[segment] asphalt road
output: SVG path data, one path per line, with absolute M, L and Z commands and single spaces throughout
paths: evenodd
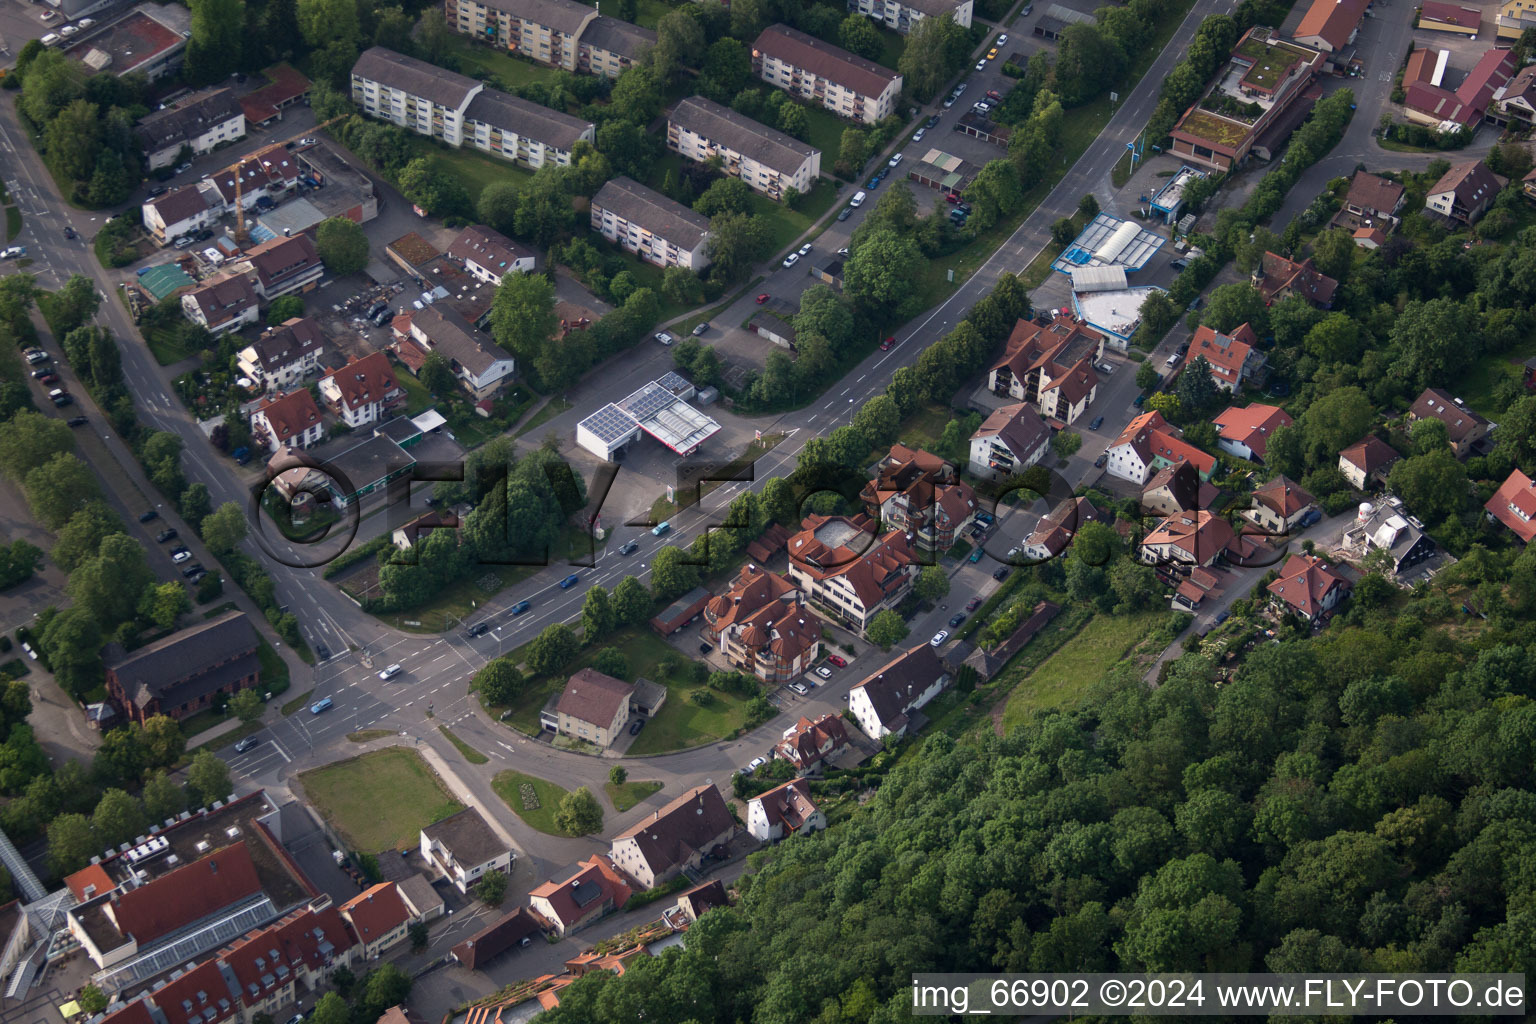
M 1075 208 L 1140 130 L 1155 103 L 1156 89 L 1132 89 L 1104 131 L 1004 245 L 946 300 L 898 333 L 893 350 L 873 354 L 812 405 L 762 425 L 764 429 L 797 432 L 757 463 L 756 482 L 726 486 L 673 520 L 673 532 L 663 540 L 634 527 L 640 550 L 627 560 L 613 553 L 627 536 L 622 530 L 591 569 L 577 570 L 582 583 L 567 591 L 556 586 L 571 567 L 554 565 L 488 603 L 481 615 L 496 628 L 473 641 L 457 635 L 427 637 L 399 634 L 361 611 L 322 582 L 318 570 L 295 569 L 264 557 L 280 600 L 297 615 L 310 642 L 323 641 L 337 656 L 311 671 L 291 658 L 294 695 L 313 688 L 314 698 L 331 697 L 334 709 L 317 716 L 304 711 L 275 722 L 263 736 L 270 741 L 245 756 L 224 750 L 240 773 L 257 784 L 277 784 L 303 764 L 329 759 L 346 746 L 345 733 L 371 727 L 396 729 L 432 745 L 445 759 L 462 767 L 466 783 L 487 794 L 492 771 L 511 765 L 570 785 L 600 783 L 610 765 L 603 759 L 554 750 L 486 720 L 464 695 L 466 677 L 498 651 L 526 642 L 548 624 L 575 619 L 587 588 L 596 583 L 611 586 L 628 574 L 646 578 L 650 560 L 662 543 L 687 545 L 739 491 L 790 471 L 805 440 L 839 427 L 863 401 L 883 391 L 894 369 L 915 362 L 923 347 L 956 323 L 1005 273 L 1022 271 L 1049 240 L 1049 225 Z M 83 239 L 71 243 L 62 236 L 66 222 L 90 238 L 97 218 L 64 207 L 8 105 L 0 105 L 0 144 L 6 151 L 26 218 L 24 237 L 45 285 L 56 287 L 71 273 L 83 273 L 110 295 L 116 280 L 96 264 Z M 234 467 L 215 458 L 200 430 L 170 390 L 167 372 L 156 364 L 114 295 L 103 304 L 98 318 L 123 341 L 123 371 L 147 425 L 176 433 L 185 441 L 187 476 L 208 484 L 214 503 L 249 500 Z M 644 761 L 643 777 L 693 783 L 708 777 L 724 783 L 730 772 L 766 749 L 784 728 L 780 718 L 737 740 Z M 1094 472 L 1090 462 L 1131 415 L 1132 372 L 1123 370 L 1103 385 L 1098 405 L 1108 410 L 1102 438 L 1092 437 L 1061 472 L 1073 486 Z M 509 826 L 528 852 L 564 864 L 595 845 L 589 840 L 557 840 L 513 823 Z M 632 388 L 633 368 L 666 357 L 656 346 L 640 346 L 598 374 L 617 398 Z M 848 671 L 791 711 L 839 710 L 856 676 Z M 467 766 L 432 726 L 449 722 L 466 741 L 493 758 L 487 767 Z M 1219 0 L 1200 0 L 1173 38 L 1188 39 L 1200 18 L 1230 6 Z M 1170 71 L 1183 45 L 1174 42 L 1160 55 L 1144 81 L 1157 82 Z M 842 245 L 858 221 L 852 217 L 821 237 L 819 247 Z M 378 680 L 377 669 L 398 661 L 406 671 L 393 681 Z M 525 598 L 534 604 L 530 612 L 512 621 L 505 609 Z M 163 517 L 186 537 L 193 535 L 168 508 Z M 627 816 L 610 817 L 610 828 L 624 828 Z M 986 92 L 973 84 L 967 98 Z M 945 122 L 964 111 L 958 103 Z M 244 547 L 259 558 L 253 540 Z M 966 599 L 958 586 L 953 600 Z

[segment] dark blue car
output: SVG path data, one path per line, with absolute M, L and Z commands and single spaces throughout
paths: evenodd
M 578 575 L 573 573 L 562 580 L 559 585 L 561 589 L 568 589 L 576 585 L 579 580 Z
M 531 606 L 529 601 L 524 600 L 515 604 L 511 609 L 511 616 L 516 617 L 528 612 Z

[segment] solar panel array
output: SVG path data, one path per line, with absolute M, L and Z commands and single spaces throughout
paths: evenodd
M 674 371 L 668 371 L 656 380 L 656 383 L 674 395 L 680 397 L 693 390 L 693 385 L 685 378 Z
M 105 991 L 115 991 L 148 979 L 176 965 L 193 959 L 202 954 L 275 919 L 278 915 L 272 901 L 263 893 L 254 901 L 201 927 L 182 932 L 178 938 L 124 964 L 98 972 L 92 979 Z
M 674 395 L 657 382 L 651 381 L 619 402 L 618 406 L 640 423 L 651 418 L 677 400 Z
M 581 421 L 580 428 L 587 431 L 606 444 L 614 444 L 633 432 L 638 426 L 636 420 L 614 403 L 609 403 Z

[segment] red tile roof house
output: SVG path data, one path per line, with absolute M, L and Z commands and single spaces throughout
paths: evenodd
M 993 411 L 970 438 L 968 470 L 973 476 L 997 482 L 1033 466 L 1047 453 L 1052 431 L 1031 407 L 1023 402 L 1001 407 Z
M 1333 220 L 1333 225 L 1353 228 L 1375 228 L 1390 232 L 1399 224 L 1398 214 L 1405 202 L 1405 187 L 1398 183 L 1363 170 L 1355 172 L 1342 209 Z
M 1243 516 L 1273 536 L 1280 537 L 1288 534 L 1298 527 L 1302 518 L 1315 506 L 1315 498 L 1297 484 L 1282 474 L 1256 488 L 1252 496 L 1252 506 L 1242 512 Z
M 1215 458 L 1183 440 L 1181 431 L 1167 422 L 1156 410 L 1135 417 L 1106 450 L 1107 460 L 1106 467 L 1109 475 L 1130 481 L 1139 486 L 1145 485 L 1150 477 L 1160 469 L 1186 462 L 1194 466 L 1202 480 L 1208 480 L 1215 467 Z
M 1278 605 L 1295 613 L 1314 625 L 1329 616 L 1351 589 L 1351 583 L 1318 557 L 1305 554 L 1293 554 L 1283 567 L 1278 578 L 1270 583 L 1267 589 Z
M 1358 490 L 1365 490 L 1373 483 L 1384 483 L 1391 468 L 1401 457 L 1398 452 L 1375 435 L 1369 435 L 1360 441 L 1342 450 L 1339 455 L 1338 467 L 1348 481 Z
M 1509 49 L 1489 49 L 1454 92 L 1425 80 L 1412 80 L 1405 73 L 1404 82 L 1405 97 L 1403 107 L 1407 119 L 1433 128 L 1447 121 L 1472 129 L 1482 121 L 1499 89 L 1506 84 L 1515 71 L 1514 59 Z M 1421 76 L 1431 63 L 1425 61 L 1418 69 Z
M 915 713 L 946 689 L 951 681 L 950 672 L 931 644 L 925 642 L 897 655 L 853 688 L 849 696 L 849 710 L 865 734 L 879 743 L 886 735 L 906 736 Z
M 847 627 L 862 633 L 871 618 L 883 608 L 895 606 L 907 595 L 920 568 L 915 550 L 903 532 L 897 529 L 875 537 L 875 523 L 865 516 L 812 516 L 803 520 L 802 530 L 789 539 L 789 576 L 818 609 Z
M 263 399 L 250 416 L 251 433 L 273 452 L 286 448 L 308 448 L 323 440 L 325 431 L 321 413 L 308 388 L 299 388 L 285 395 Z
M 1072 317 L 1059 315 L 1018 321 L 1008 339 L 1003 358 L 990 369 L 988 387 L 994 394 L 1033 404 L 1044 414 L 1070 425 L 1092 399 L 1098 381 L 1092 367 L 1104 354 L 1105 336 Z
M 1140 510 L 1145 515 L 1167 516 L 1180 511 L 1192 511 L 1210 507 L 1219 495 L 1218 487 L 1201 480 L 1198 471 L 1191 463 L 1185 461 L 1161 469 L 1145 483 L 1140 498 Z
M 407 396 L 396 380 L 387 358 L 381 351 L 354 359 L 322 379 L 319 385 L 321 395 L 331 409 L 349 426 L 356 428 L 386 419 L 393 410 L 405 403 Z
M 1264 357 L 1257 347 L 1257 336 L 1246 322 L 1227 335 L 1220 333 L 1205 324 L 1198 327 L 1191 340 L 1186 373 L 1193 368 L 1197 358 L 1204 358 L 1209 365 L 1211 377 L 1216 384 L 1226 390 L 1235 392 L 1252 376 L 1262 371 L 1265 365 Z
M 653 814 L 615 836 L 611 844 L 610 857 L 624 874 L 635 881 L 639 889 L 651 889 L 690 868 L 697 868 L 716 847 L 729 842 L 739 828 L 718 789 L 712 783 L 690 789 Z
M 1087 522 L 1113 523 L 1114 517 L 1099 510 L 1087 497 L 1065 498 L 1047 515 L 1041 518 L 1023 544 L 1023 555 L 1030 560 L 1043 561 L 1057 557 L 1065 550 L 1078 530 Z
M 1293 419 L 1279 407 L 1262 404 L 1254 404 L 1244 407 L 1230 407 L 1213 418 L 1212 422 L 1218 428 L 1219 444 L 1222 450 L 1235 457 L 1262 463 L 1269 438 L 1277 427 L 1292 425 Z
M 1259 289 L 1267 304 L 1271 304 L 1290 295 L 1298 295 L 1318 308 L 1330 309 L 1339 283 L 1316 269 L 1310 256 L 1299 262 L 1266 251 L 1253 276 L 1253 285 Z
M 362 958 L 368 961 L 406 939 L 409 926 L 415 918 L 394 882 L 383 882 L 373 886 L 341 906 L 341 914 L 350 924 L 362 947 Z
M 224 1021 L 240 1018 L 241 1010 L 238 997 L 231 989 L 217 960 L 208 960 L 165 985 L 153 993 L 152 998 L 166 1024 L 220 1024 Z
M 823 762 L 835 758 L 849 743 L 845 722 L 839 715 L 829 712 L 814 721 L 802 715 L 795 725 L 785 730 L 782 739 L 774 748 L 777 756 L 786 760 L 802 773 L 812 770 Z
M 1293 33 L 1293 38 L 1298 42 L 1332 54 L 1349 49 L 1354 42 L 1369 0 L 1314 0 Z
M 583 928 L 609 913 L 623 908 L 633 891 L 609 857 L 598 854 L 581 862 L 577 871 L 563 881 L 546 881 L 529 892 L 529 903 L 532 913 L 545 929 L 559 936 L 565 936 Z
M 1524 543 L 1528 544 L 1536 535 L 1536 484 L 1520 470 L 1515 469 L 1484 506 L 1489 518 L 1502 524 Z
M 776 842 L 795 834 L 807 834 L 827 828 L 826 816 L 815 804 L 810 797 L 810 782 L 804 779 L 795 779 L 784 783 L 750 800 L 748 805 L 747 830 L 755 838 L 762 842 Z
M 1150 564 L 1175 564 L 1198 566 L 1210 566 L 1223 556 L 1236 538 L 1235 530 L 1227 520 L 1208 511 L 1200 510 L 1193 512 L 1180 512 L 1169 516 L 1143 538 L 1138 553 L 1141 560 Z
M 971 524 L 980 507 L 973 489 L 961 481 L 955 466 L 930 453 L 896 443 L 878 465 L 876 477 L 866 484 L 860 496 L 868 516 L 911 535 L 918 547 L 930 550 L 946 550 L 953 545 L 956 535 Z
M 1434 388 L 1427 388 L 1416 400 L 1407 412 L 1407 420 L 1410 424 L 1422 419 L 1437 419 L 1445 425 L 1451 449 L 1458 459 L 1466 459 L 1493 428 L 1493 424 L 1447 392 Z
M 743 567 L 726 592 L 710 599 L 704 609 L 703 636 L 720 650 L 732 665 L 767 682 L 786 682 L 805 673 L 820 655 L 821 622 L 802 601 L 799 589 L 787 579 L 750 565 Z

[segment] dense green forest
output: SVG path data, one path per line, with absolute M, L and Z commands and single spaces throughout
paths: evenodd
M 549 1023 L 616 1024 L 638 1020 L 795 1024 L 906 1020 L 914 971 L 1258 970 L 1536 970 L 1536 797 L 1531 781 L 1536 742 L 1536 627 L 1513 610 L 1507 619 L 1468 619 L 1441 590 L 1357 610 L 1321 637 L 1261 645 L 1225 685 L 1204 656 L 1187 653 L 1155 691 L 1129 670 L 1112 673 L 1076 712 L 1048 714 L 1003 738 L 930 736 L 888 773 L 865 808 L 828 832 L 789 841 L 760 858 L 737 906 L 708 914 L 689 931 L 684 950 L 630 963 L 625 977 L 591 974 L 566 990 Z

